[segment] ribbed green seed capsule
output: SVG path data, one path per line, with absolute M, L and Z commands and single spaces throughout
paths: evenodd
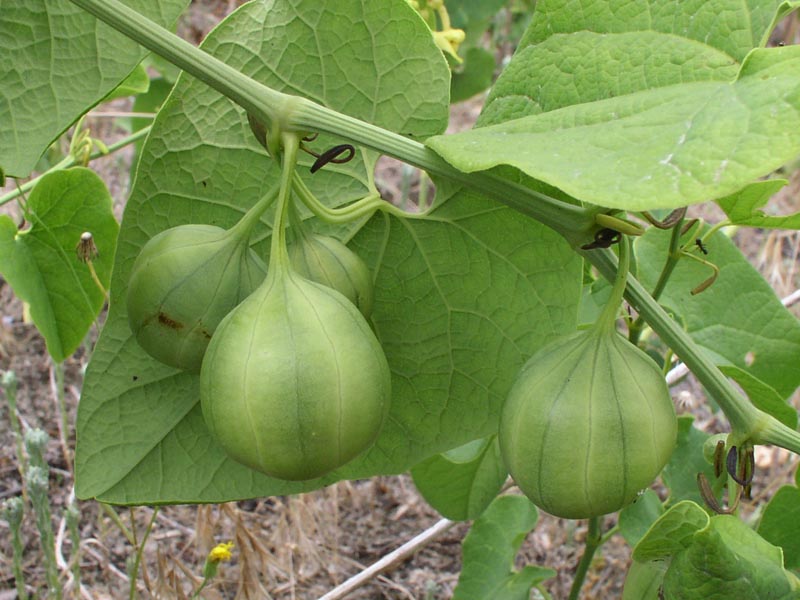
M 370 446 L 376 439 L 389 408 L 390 396 L 390 371 L 381 347 L 361 313 L 339 292 L 303 278 L 293 272 L 276 267 L 262 286 L 222 321 L 209 346 L 201 373 L 201 399 L 204 418 L 213 436 L 234 460 L 273 477 L 289 480 L 305 480 L 319 477 L 347 463 Z
M 651 358 L 616 332 L 613 324 L 624 289 L 627 266 L 627 248 L 608 306 L 593 327 L 556 340 L 540 349 L 523 367 L 503 407 L 498 437 L 505 465 L 522 491 L 538 506 L 550 514 L 571 519 L 589 518 L 620 510 L 656 478 L 671 456 L 677 438 L 677 421 L 671 397 L 662 372 Z
M 148 241 L 134 263 L 127 291 L 127 307 L 130 326 L 140 346 L 149 354 L 163 363 L 181 369 L 199 372 L 204 354 L 215 329 L 224 316 L 255 289 L 265 277 L 266 265 L 249 248 L 246 238 L 214 226 L 194 224 L 175 227 L 161 232 Z
M 518 485 L 535 504 L 550 514 L 571 519 L 587 518 L 617 511 L 633 500 L 639 491 L 651 484 L 668 460 L 675 446 L 677 431 L 675 412 L 663 375 L 651 358 L 616 333 L 608 334 L 589 329 L 559 340 L 541 349 L 525 365 L 504 406 L 500 429 L 500 443 L 505 463 Z
M 369 269 L 360 257 L 340 241 L 332 237 L 314 234 L 305 234 L 289 246 L 288 252 L 292 267 L 297 273 L 306 278 L 339 291 L 359 308 L 366 318 L 371 314 L 373 301 L 373 284 Z

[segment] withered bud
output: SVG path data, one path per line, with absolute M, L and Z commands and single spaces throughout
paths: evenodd
M 83 232 L 76 247 L 77 258 L 83 263 L 87 263 L 97 258 L 99 253 L 91 232 Z

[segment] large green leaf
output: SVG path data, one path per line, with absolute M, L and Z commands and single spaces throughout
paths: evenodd
M 769 502 L 765 508 L 758 527 L 758 533 L 769 542 L 782 548 L 786 568 L 796 569 L 800 568 L 800 490 L 793 486 L 782 486 Z
M 747 372 L 773 388 L 784 398 L 790 395 L 800 383 L 800 323 L 781 303 L 769 285 L 725 235 L 717 233 L 705 242 L 709 253 L 705 258 L 715 264 L 720 270 L 717 280 L 702 293 L 692 295 L 690 291 L 713 274 L 710 268 L 690 259 L 679 260 L 659 301 L 679 313 L 694 341 L 707 350 L 718 364 L 731 364 Z M 653 289 L 667 255 L 671 233 L 651 228 L 635 244 L 639 265 L 638 277 L 644 286 Z
M 696 532 L 704 529 L 708 526 L 710 519 L 706 511 L 694 502 L 688 500 L 677 503 L 655 521 L 644 536 L 636 545 L 633 552 L 633 559 L 639 562 L 657 561 L 664 560 L 689 547 Z
M 733 194 L 716 200 L 716 202 L 725 212 L 732 224 L 764 228 L 800 229 L 800 212 L 784 216 L 767 214 L 762 210 L 773 195 L 786 185 L 787 181 L 777 179 L 756 182 Z
M 800 155 L 800 99 L 800 46 L 754 50 L 743 64 L 738 76 L 730 81 L 696 81 L 643 90 L 617 97 L 567 106 L 563 108 L 449 136 L 435 136 L 426 143 L 457 169 L 467 172 L 485 170 L 500 165 L 510 165 L 581 200 L 608 207 L 638 210 L 684 206 L 729 194 Z
M 0 166 L 7 174 L 20 177 L 27 176 L 49 144 L 90 107 L 100 101 L 131 73 L 145 54 L 140 46 L 128 38 L 105 25 L 67 0 L 0 0 L 0 53 L 4 67 L 0 71 Z M 126 4 L 162 25 L 168 25 L 175 21 L 189 0 L 125 0 Z
M 619 526 L 620 532 L 630 546 L 635 546 L 653 524 L 664 512 L 664 507 L 658 495 L 651 489 L 647 489 L 630 504 L 625 507 L 619 514 Z
M 676 600 L 719 600 L 735 598 L 739 600 L 796 600 L 800 595 L 797 578 L 783 569 L 783 557 L 780 548 L 770 544 L 736 517 L 731 515 L 719 515 L 712 518 L 709 527 L 696 533 L 690 546 L 674 556 L 664 579 L 664 596 Z
M 141 156 L 135 188 L 126 208 L 111 288 L 111 311 L 88 370 L 78 418 L 79 439 L 76 458 L 78 495 L 116 502 L 213 502 L 311 489 L 342 478 L 403 471 L 424 458 L 494 432 L 502 402 L 522 362 L 542 343 L 574 327 L 581 263 L 558 237 L 531 220 L 483 198 L 456 190 L 440 197 L 435 211 L 423 221 L 381 216 L 333 232 L 350 242 L 374 272 L 376 297 L 372 320 L 393 372 L 393 406 L 381 437 L 369 453 L 327 478 L 300 484 L 270 479 L 229 460 L 207 433 L 198 402 L 198 378 L 160 365 L 139 349 L 128 327 L 124 294 L 132 263 L 143 244 L 161 229 L 191 221 L 229 226 L 276 182 L 276 171 L 252 137 L 244 114 L 233 104 L 198 82 L 180 80 L 157 118 Z M 447 117 L 448 69 L 427 28 L 405 2 L 353 0 L 324 5 L 308 0 L 246 4 L 210 34 L 203 48 L 261 81 L 392 129 L 422 137 L 444 130 Z M 330 206 L 345 203 L 371 192 L 374 155 L 360 152 L 350 164 L 330 165 L 310 177 L 302 166 L 300 173 L 321 200 Z M 264 252 L 270 229 L 263 223 L 255 233 L 256 248 Z M 335 141 L 319 138 L 311 146 L 322 151 Z
M 526 536 L 534 527 L 539 516 L 536 508 L 525 496 L 502 496 L 495 499 L 483 515 L 475 521 L 463 544 L 463 565 L 458 584 L 453 596 L 453 600 L 491 599 L 496 600 L 528 600 L 532 586 L 554 576 L 555 570 L 530 565 L 519 571 L 513 569 L 514 558 Z
M 739 66 L 730 56 L 719 50 L 673 34 L 650 31 L 638 31 L 610 34 L 577 31 L 573 33 L 554 35 L 537 44 L 518 51 L 493 88 L 480 122 L 499 113 L 506 120 L 547 112 L 576 104 L 594 102 L 644 90 L 677 84 L 702 81 L 729 81 L 735 77 Z
M 796 3 L 777 0 L 686 0 L 679 2 L 665 2 L 661 0 L 538 0 L 534 18 L 520 45 L 525 46 L 538 43 L 552 35 L 586 30 L 598 33 L 616 33 L 636 31 L 650 31 L 673 34 L 716 48 L 740 62 L 752 47 L 763 46 L 776 14 L 784 15 Z
M 18 231 L 16 224 L 6 215 L 0 216 L 0 272 L 11 285 L 16 295 L 29 304 L 33 321 L 45 339 L 49 353 L 57 361 L 62 361 L 77 349 L 104 304 L 105 295 L 94 280 L 88 265 L 78 259 L 76 248 L 84 231 L 92 234 L 98 253 L 92 264 L 99 280 L 106 288 L 109 282 L 118 229 L 112 210 L 112 199 L 102 180 L 91 170 L 79 167 L 51 173 L 41 178 L 30 194 L 27 204 L 27 217 L 31 223 L 29 230 Z
M 433 456 L 415 466 L 411 471 L 415 485 L 426 500 L 442 515 L 453 520 L 464 520 L 476 518 L 486 509 L 500 490 L 507 477 L 507 471 L 502 460 L 496 436 L 490 438 L 476 440 L 447 452 Z

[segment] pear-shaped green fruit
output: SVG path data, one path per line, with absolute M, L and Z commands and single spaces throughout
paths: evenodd
M 255 470 L 284 480 L 305 480 L 319 477 L 345 464 L 372 445 L 378 434 L 388 411 L 390 399 L 390 371 L 381 347 L 362 314 L 339 292 L 301 277 L 287 268 L 270 264 L 270 274 L 261 286 L 220 323 L 206 353 L 201 372 L 201 400 L 203 415 L 211 433 L 231 458 Z
M 369 269 L 360 257 L 340 241 L 332 237 L 315 234 L 308 234 L 300 236 L 288 249 L 292 268 L 303 277 L 337 290 L 357 306 L 364 316 L 368 317 L 371 313 L 373 301 L 373 284 Z
M 167 365 L 190 371 L 199 372 L 207 346 L 219 322 L 263 281 L 267 267 L 249 247 L 246 236 L 214 226 L 194 224 L 175 227 L 159 233 L 146 243 L 133 266 L 127 293 L 127 307 L 130 326 L 140 346 L 149 354 Z
M 662 373 L 651 358 L 608 327 L 595 327 L 557 340 L 540 349 L 524 366 L 502 410 L 499 439 L 504 461 L 517 484 L 535 504 L 550 514 L 571 519 L 587 518 L 617 511 L 633 500 L 640 490 L 650 485 L 668 461 L 676 443 L 677 422 L 673 404 Z

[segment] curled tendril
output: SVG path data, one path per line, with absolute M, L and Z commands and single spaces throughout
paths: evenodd
M 314 152 L 307 149 L 305 150 L 317 158 L 311 167 L 309 172 L 314 173 L 329 163 L 338 164 L 342 164 L 352 160 L 355 155 L 355 147 L 349 144 L 341 144 L 331 148 L 319 155 Z
M 715 496 L 706 476 L 702 473 L 698 473 L 697 482 L 701 495 L 708 507 L 718 514 L 732 514 L 737 508 L 742 497 L 749 499 L 755 468 L 754 451 L 752 447 L 746 447 L 742 450 L 732 445 L 725 458 L 725 469 L 736 484 L 735 489 L 727 507 L 722 506 Z M 721 465 L 725 442 L 719 441 L 715 450 L 715 472 L 718 476 L 722 473 Z
M 619 232 L 609 228 L 603 228 L 596 232 L 594 237 L 594 241 L 583 245 L 580 249 L 587 250 L 602 248 L 608 248 L 615 243 L 619 242 L 622 234 Z
M 685 216 L 687 209 L 685 206 L 672 211 L 664 220 L 658 220 L 650 213 L 646 211 L 642 211 L 642 216 L 656 228 L 666 230 L 670 229 L 676 226 Z
M 749 487 L 753 480 L 755 467 L 754 453 L 752 448 L 746 448 L 742 453 L 741 460 L 737 449 L 734 445 L 729 451 L 726 462 L 726 470 L 736 483 L 743 487 Z
M 709 508 L 718 514 L 733 514 L 738 507 L 741 497 L 741 488 L 737 485 L 732 502 L 729 497 L 729 507 L 723 507 L 715 496 L 707 479 L 704 473 L 697 473 L 697 482 L 701 496 Z

